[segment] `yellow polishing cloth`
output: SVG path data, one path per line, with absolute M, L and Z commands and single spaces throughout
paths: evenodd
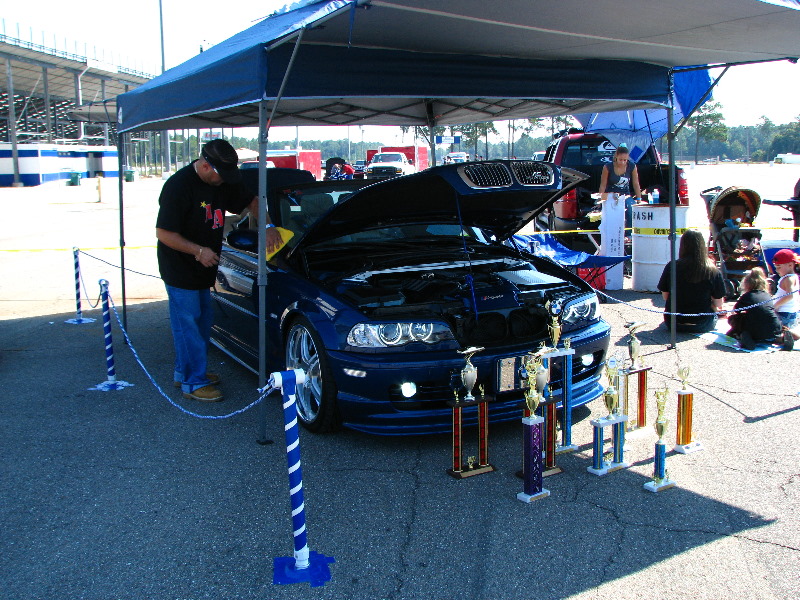
M 280 233 L 281 237 L 281 241 L 278 245 L 276 249 L 271 252 L 267 251 L 266 258 L 269 262 L 280 250 L 282 250 L 289 240 L 294 236 L 294 232 L 285 228 L 279 227 L 274 228 Z

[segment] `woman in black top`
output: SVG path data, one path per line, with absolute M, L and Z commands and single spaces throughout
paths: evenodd
M 676 275 L 676 312 L 683 315 L 676 318 L 676 330 L 688 332 L 705 332 L 713 330 L 716 324 L 716 313 L 722 310 L 723 300 L 725 293 L 722 275 L 709 258 L 704 238 L 698 231 L 688 230 L 682 235 L 679 250 L 679 258 L 675 261 Z M 670 286 L 672 263 L 668 263 L 665 267 L 657 287 L 665 300 L 665 313 L 671 311 Z M 671 328 L 671 315 L 665 314 L 664 321 L 667 326 Z

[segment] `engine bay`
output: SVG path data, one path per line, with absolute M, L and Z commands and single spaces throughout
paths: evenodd
M 463 263 L 424 263 L 384 269 L 363 271 L 340 279 L 336 285 L 337 293 L 352 302 L 365 314 L 375 318 L 415 318 L 437 316 L 447 322 L 459 342 L 466 345 L 493 345 L 531 341 L 545 337 L 550 318 L 546 303 L 564 303 L 570 298 L 586 292 L 571 283 L 537 270 L 529 263 L 516 258 L 505 257 L 498 259 L 487 259 Z

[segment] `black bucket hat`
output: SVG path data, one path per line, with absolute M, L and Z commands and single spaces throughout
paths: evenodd
M 220 139 L 215 139 L 205 144 L 201 150 L 201 157 L 209 163 L 220 176 L 226 184 L 236 183 L 240 181 L 240 172 L 238 168 L 238 156 L 235 150 L 228 141 Z

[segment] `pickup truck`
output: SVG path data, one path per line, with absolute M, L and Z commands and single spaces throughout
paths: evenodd
M 415 166 L 411 164 L 406 155 L 400 152 L 381 152 L 374 155 L 365 170 L 365 175 L 366 179 L 371 180 L 386 179 L 398 176 L 411 174 L 416 172 Z
M 541 214 L 537 219 L 537 223 L 541 228 L 553 231 L 596 230 L 599 222 L 589 217 L 590 213 L 600 213 L 592 194 L 598 193 L 603 165 L 612 164 L 615 147 L 602 135 L 585 133 L 579 129 L 569 129 L 556 135 L 546 151 L 544 160 L 562 167 L 568 167 L 586 174 L 590 177 L 557 201 L 551 209 Z M 651 194 L 657 188 L 661 202 L 668 202 L 669 165 L 662 163 L 657 149 L 652 144 L 637 163 L 640 185 L 643 193 Z M 678 203 L 687 206 L 689 201 L 687 183 L 683 169 L 676 168 L 676 184 Z M 563 243 L 576 249 L 586 244 L 586 236 L 581 234 L 566 234 L 558 237 Z

